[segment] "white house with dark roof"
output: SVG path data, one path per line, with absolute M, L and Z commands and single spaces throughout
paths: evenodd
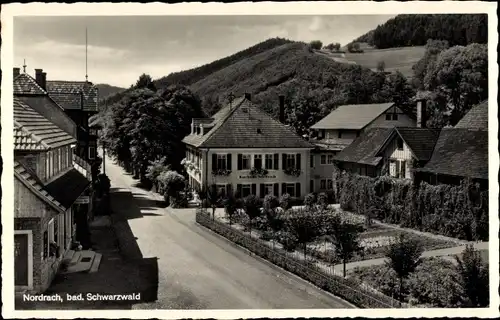
M 252 194 L 263 198 L 266 194 L 273 194 L 277 196 L 287 193 L 294 197 L 301 198 L 309 192 L 309 183 L 310 179 L 309 168 L 310 151 L 315 147 L 295 133 L 293 129 L 274 119 L 252 103 L 250 95 L 246 93 L 245 97 L 236 99 L 210 118 L 206 119 L 192 119 L 192 132 L 182 140 L 187 145 L 187 153 L 185 163 L 189 177 L 189 184 L 197 189 L 215 185 L 221 193 L 235 192 L 243 197 Z M 284 99 L 280 99 L 280 109 L 284 109 Z
M 371 131 L 367 138 L 377 140 L 383 132 L 390 132 L 390 129 L 396 127 L 416 127 L 416 121 L 413 116 L 409 114 L 393 103 L 380 103 L 374 104 L 343 105 L 338 107 L 325 117 L 311 127 L 317 134 L 317 138 L 311 141 L 316 146 L 310 157 L 311 173 L 312 180 L 310 190 L 320 192 L 333 189 L 333 185 L 332 174 L 336 160 L 336 155 L 351 144 L 367 130 L 376 129 Z M 364 154 L 365 157 L 369 155 Z

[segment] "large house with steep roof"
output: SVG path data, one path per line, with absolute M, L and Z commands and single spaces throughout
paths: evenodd
M 349 155 L 346 159 L 348 163 L 355 163 L 359 162 L 363 165 L 359 169 L 355 164 L 353 170 L 361 170 L 366 174 L 376 174 L 376 168 L 379 164 L 364 148 L 368 148 L 370 143 L 380 143 L 384 140 L 394 127 L 416 127 L 416 121 L 413 115 L 392 103 L 343 105 L 338 107 L 310 128 L 316 132 L 317 138 L 311 141 L 315 146 L 310 158 L 312 183 L 310 189 L 317 192 L 321 192 L 333 189 L 332 173 L 336 162 L 336 156 L 362 135 L 368 140 L 364 142 L 358 141 L 357 145 L 348 150 Z
M 197 189 L 215 185 L 219 193 L 235 193 L 242 197 L 252 194 L 262 198 L 269 193 L 279 197 L 286 193 L 297 198 L 303 198 L 309 191 L 309 155 L 314 146 L 299 136 L 289 127 L 281 122 L 275 120 L 252 103 L 250 94 L 234 100 L 210 118 L 192 119 L 191 133 L 182 140 L 187 145 L 187 153 L 185 163 L 189 178 L 189 184 Z M 283 115 L 284 99 L 280 97 L 280 115 Z
M 90 163 L 93 168 L 93 174 L 97 175 L 97 169 L 100 163 L 97 153 L 97 131 L 89 127 L 88 118 L 98 112 L 98 90 L 91 82 L 83 81 L 47 81 L 47 74 L 41 69 L 35 69 L 35 76 L 34 78 L 25 72 L 20 74 L 20 68 L 14 68 L 14 92 L 15 96 L 27 103 L 60 127 L 77 138 L 75 153 L 82 159 Z M 67 123 L 70 120 L 78 125 L 73 133 L 67 131 L 72 125 Z M 61 117 L 57 109 L 65 111 L 66 117 Z
M 434 184 L 458 184 L 465 178 L 469 178 L 478 183 L 484 189 L 488 188 L 488 99 L 475 106 L 452 128 L 443 128 L 440 133 L 435 146 L 428 162 L 416 171 L 419 180 Z
M 15 281 L 16 291 L 43 292 L 49 285 L 57 272 L 65 254 L 70 248 L 73 241 L 78 240 L 85 244 L 86 237 L 84 228 L 87 216 L 85 207 L 78 204 L 79 199 L 86 196 L 91 182 L 88 170 L 75 164 L 73 160 L 72 145 L 76 143 L 76 139 L 42 115 L 25 102 L 14 97 L 14 197 Z

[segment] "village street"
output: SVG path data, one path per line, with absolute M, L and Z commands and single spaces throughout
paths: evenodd
M 214 309 L 289 308 L 349 308 L 349 304 L 315 287 L 304 281 L 250 255 L 240 248 L 234 246 L 195 223 L 194 209 L 173 210 L 161 207 L 161 197 L 136 186 L 137 181 L 107 157 L 106 162 L 106 173 L 111 181 L 111 204 L 115 221 L 120 220 L 115 226 L 122 253 L 126 257 L 134 259 L 147 258 L 158 258 L 158 293 L 156 302 L 136 304 L 131 308 L 138 309 Z

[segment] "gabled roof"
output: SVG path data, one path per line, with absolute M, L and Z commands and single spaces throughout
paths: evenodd
M 67 207 L 60 203 L 50 192 L 45 189 L 43 185 L 32 171 L 23 166 L 20 162 L 15 160 L 14 163 L 14 176 L 29 189 L 36 195 L 41 199 L 47 203 L 57 211 L 62 213 L 66 211 Z
M 439 136 L 439 130 L 426 128 L 402 127 L 395 127 L 385 142 L 380 145 L 377 152 L 378 156 L 396 136 L 399 136 L 409 148 L 416 159 L 420 161 L 428 161 L 431 157 L 432 153 Z
M 459 129 L 480 130 L 488 130 L 488 100 L 486 100 L 471 108 L 471 110 L 456 124 L 455 128 Z
M 47 185 L 46 186 L 46 190 L 60 203 L 68 209 L 76 200 L 87 188 L 91 182 L 83 175 L 77 170 L 73 168 L 57 179 Z
M 82 110 L 82 93 L 83 95 L 83 111 L 98 111 L 98 89 L 91 82 L 81 81 L 46 81 L 47 92 L 52 99 L 66 110 Z
M 261 110 L 250 101 L 244 98 L 240 98 L 233 101 L 232 106 L 227 106 L 212 116 L 213 120 L 210 124 L 204 123 L 203 126 L 210 128 L 208 132 L 203 135 L 191 134 L 182 139 L 184 143 L 197 147 L 220 148 L 314 148 L 314 146 L 295 133 L 293 129 L 275 120 L 269 115 Z
M 454 176 L 484 179 L 488 179 L 488 132 L 483 130 L 472 130 L 456 128 L 445 128 L 442 129 L 435 147 L 431 158 L 423 168 L 417 169 L 419 171 Z
M 13 79 L 13 93 L 19 95 L 46 95 L 47 93 L 36 81 L 33 77 L 26 73 L 22 73 Z
M 381 115 L 381 114 L 394 105 L 394 103 L 369 104 L 345 105 L 339 106 L 328 115 L 311 127 L 311 129 L 354 129 L 358 130 L 362 129 Z
M 365 164 L 374 166 L 378 165 L 382 158 L 383 157 L 377 156 L 377 152 L 381 144 L 383 144 L 392 132 L 394 128 L 371 128 L 366 130 L 349 145 L 333 158 L 337 161 Z
M 74 138 L 44 117 L 37 112 L 27 104 L 14 97 L 14 150 L 46 150 L 74 143 L 77 141 Z

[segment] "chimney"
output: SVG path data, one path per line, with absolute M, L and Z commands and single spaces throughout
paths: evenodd
M 279 120 L 281 123 L 285 123 L 285 97 L 282 95 L 280 95 L 279 98 Z
M 42 69 L 35 69 L 35 79 L 38 85 L 44 89 L 45 90 L 44 74 Z
M 20 68 L 13 68 L 13 77 L 15 78 L 20 75 Z
M 251 100 L 251 94 L 249 93 L 245 93 L 245 99 L 249 100 L 250 102 Z
M 426 126 L 426 100 L 425 100 L 422 99 L 417 101 L 417 127 L 421 128 L 425 128 Z
M 43 72 L 42 75 L 42 83 L 43 85 L 42 87 L 45 91 L 46 87 L 46 76 L 47 76 L 46 72 Z

